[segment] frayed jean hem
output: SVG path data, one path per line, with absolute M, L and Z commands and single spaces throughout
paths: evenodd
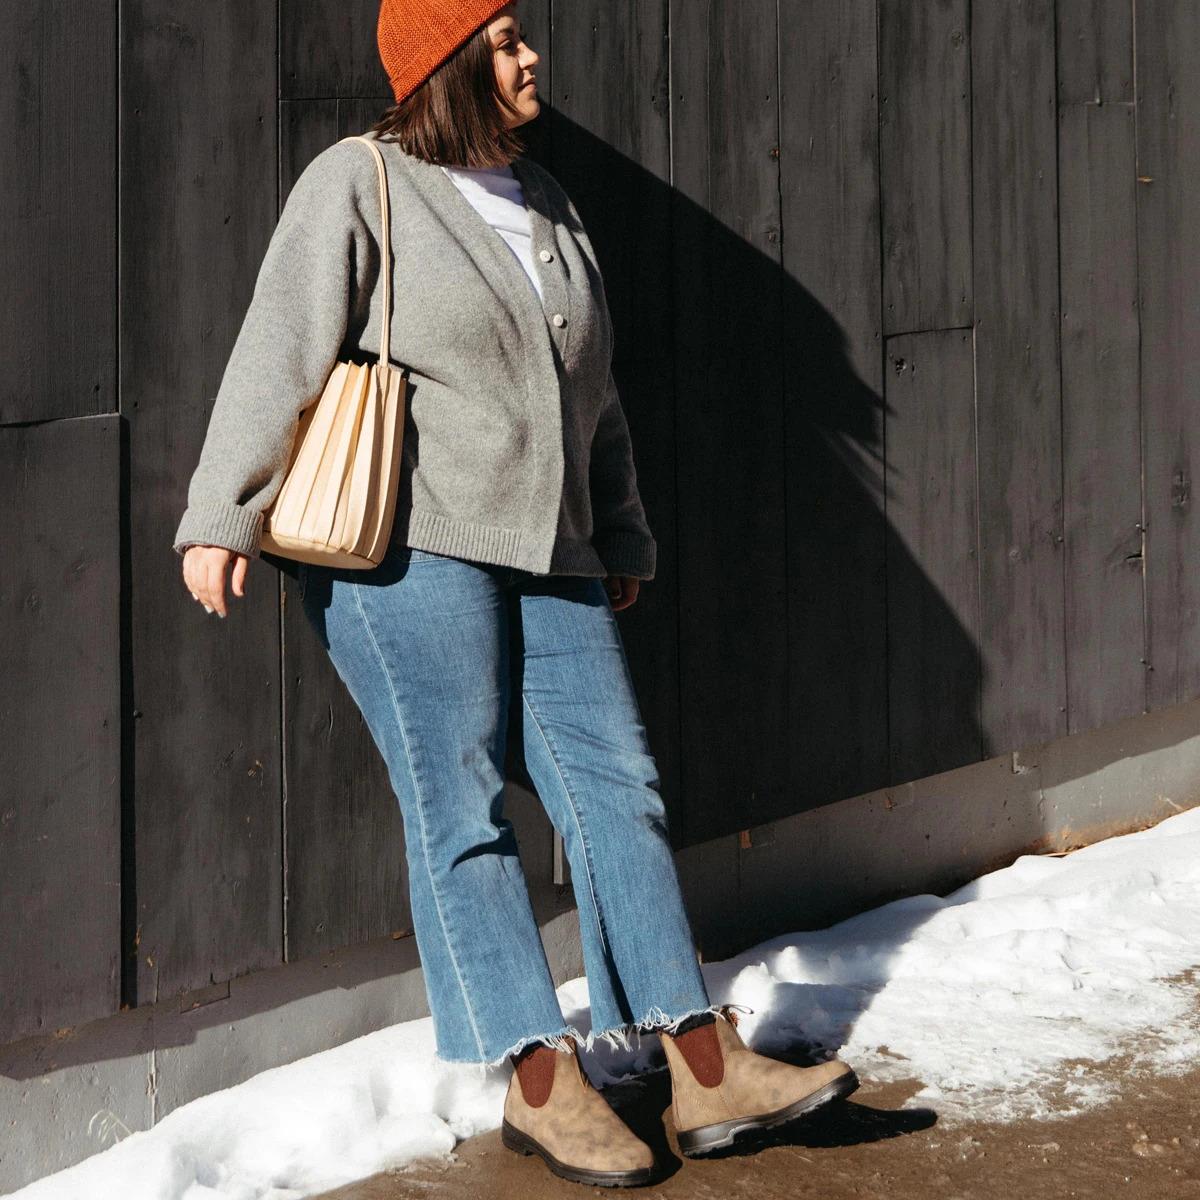
M 726 1010 L 735 1009 L 748 1014 L 755 1010 L 743 1005 L 726 1002 L 689 1010 L 673 1018 L 658 1006 L 654 1006 L 637 1022 L 620 1025 L 608 1030 L 589 1033 L 586 1047 L 589 1051 L 597 1040 L 602 1040 L 615 1049 L 631 1051 L 640 1050 L 642 1037 L 646 1033 L 664 1033 L 673 1034 L 681 1024 L 693 1017 L 710 1013 L 719 1018 L 727 1019 Z
M 559 1051 L 570 1052 L 575 1045 L 584 1053 L 591 1052 L 599 1040 L 616 1050 L 635 1051 L 641 1048 L 643 1034 L 664 1032 L 671 1034 L 684 1022 L 693 1017 L 709 1013 L 726 1020 L 726 1010 L 733 1009 L 749 1014 L 755 1010 L 743 1005 L 728 1002 L 689 1010 L 673 1018 L 657 1005 L 653 1007 L 637 1022 L 626 1023 L 604 1030 L 591 1030 L 585 1036 L 574 1026 L 567 1026 L 554 1033 L 529 1035 L 512 1044 L 496 1057 L 488 1060 L 439 1058 L 442 1062 L 475 1066 L 481 1074 L 498 1067 L 503 1067 L 510 1058 L 517 1055 L 528 1045 L 536 1043 L 550 1046 Z
M 461 1059 L 451 1058 L 438 1054 L 439 1061 L 452 1064 L 473 1066 L 477 1068 L 480 1074 L 484 1074 L 490 1070 L 504 1066 L 511 1056 L 519 1054 L 526 1046 L 536 1043 L 550 1046 L 557 1050 L 569 1052 L 574 1044 L 582 1047 L 590 1044 L 591 1035 L 584 1035 L 574 1026 L 567 1026 L 555 1033 L 529 1035 L 522 1038 L 508 1047 L 495 1058 L 483 1060 L 477 1059 Z

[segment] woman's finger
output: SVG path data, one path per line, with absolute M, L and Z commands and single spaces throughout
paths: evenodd
M 637 598 L 639 582 L 635 577 L 619 576 L 611 576 L 606 579 L 605 586 L 609 593 L 613 611 L 619 611 L 631 605 Z
M 234 559 L 234 564 L 231 576 L 231 584 L 233 593 L 240 597 L 244 597 L 244 586 L 249 560 L 245 555 L 237 554 Z
M 194 601 L 203 602 L 200 593 L 203 586 L 203 580 L 199 567 L 200 560 L 198 556 L 190 551 L 184 555 L 182 573 L 183 583 Z
M 223 618 L 227 615 L 225 591 L 227 555 L 214 555 L 208 557 L 205 564 L 205 575 L 206 585 L 201 594 L 201 599 Z

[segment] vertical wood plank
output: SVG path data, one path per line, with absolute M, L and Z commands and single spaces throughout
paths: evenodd
M 279 0 L 279 96 L 282 101 L 307 100 L 331 100 L 359 97 L 385 97 L 385 106 L 393 101 L 391 91 L 378 51 L 376 32 L 381 0 Z
M 1141 381 L 1145 467 L 1145 507 L 1147 528 L 1148 708 L 1154 709 L 1194 698 L 1200 691 L 1200 528 L 1194 496 L 1198 463 L 1197 398 L 1200 392 L 1200 191 L 1200 59 L 1200 5 L 1137 0 L 1137 112 L 1139 284 L 1141 323 Z
M 284 676 L 286 957 L 288 961 L 411 928 L 403 822 L 384 760 L 356 704 L 336 672 L 321 641 L 301 607 L 296 580 L 285 581 L 284 630 Z M 342 137 L 367 130 L 388 102 L 379 98 L 284 102 L 279 115 L 282 159 L 280 209 L 296 178 L 315 155 Z
M 675 185 L 672 246 L 675 368 L 678 403 L 677 443 L 682 789 L 686 802 L 682 842 L 690 844 L 761 820 L 789 803 L 788 597 L 781 307 L 776 5 L 768 0 L 674 0 L 671 6 L 672 177 Z
M 764 654 L 786 653 L 788 698 L 785 739 L 776 751 L 786 758 L 787 790 L 755 808 L 761 820 L 880 787 L 887 779 L 886 546 L 882 486 L 882 370 L 876 18 L 873 0 L 854 0 L 840 5 L 785 5 L 780 33 L 781 165 L 784 337 L 776 350 L 784 376 L 785 428 L 783 446 L 787 604 L 785 640 L 769 628 L 755 631 Z M 757 494 L 762 472 L 772 481 L 778 468 L 773 440 L 764 440 L 742 470 L 743 486 Z M 721 547 L 778 518 L 776 508 L 760 505 L 718 543 Z M 769 713 L 778 700 L 772 691 L 750 687 L 755 716 L 774 734 Z M 773 267 L 755 309 L 774 296 Z M 730 430 L 718 447 L 745 440 L 745 430 Z
M 1122 103 L 1070 102 L 1060 108 L 1059 164 L 1061 249 L 1063 433 L 1067 680 L 1070 732 L 1088 729 L 1143 711 L 1145 669 L 1140 427 L 1138 375 L 1137 265 L 1133 107 Z
M 668 12 L 666 1 L 588 0 L 570 6 L 570 19 L 556 27 L 553 54 L 553 171 L 576 205 L 599 258 L 614 329 L 614 371 L 630 430 L 640 493 L 659 548 L 655 580 L 642 585 L 637 603 L 618 617 L 650 743 L 656 759 L 673 839 L 683 835 L 679 774 L 679 584 L 676 566 L 676 407 L 670 353 L 664 353 L 664 338 L 671 325 L 671 262 L 665 251 L 671 237 L 669 96 L 667 88 Z M 592 85 L 597 77 L 609 81 L 603 89 Z
M 1133 0 L 1057 0 L 1059 103 L 1065 105 L 1089 102 L 1101 104 L 1133 102 Z
M 973 220 L 980 497 L 981 640 L 983 653 L 982 721 L 986 755 L 1056 737 L 1066 732 L 1061 419 L 1060 411 L 1055 66 L 1055 26 L 1052 0 L 1001 0 L 972 7 Z
M 0 1043 L 109 1015 L 120 1006 L 121 862 L 121 737 L 120 420 L 113 415 L 0 429 L 0 562 L 0 680 L 0 724 L 4 737 L 4 770 L 0 788 L 0 858 L 6 919 L 0 923 Z
M 970 62 L 968 0 L 936 0 L 915 4 L 908 0 L 882 0 L 879 6 L 880 74 L 879 121 L 883 246 L 883 333 L 966 327 L 971 313 Z
M 978 586 L 973 337 L 970 330 L 954 329 L 893 337 L 887 343 L 886 430 L 889 539 L 888 568 L 888 631 L 890 783 L 905 782 L 977 761 L 982 754 L 979 721 Z
M 58 3 L 4 4 L 0 10 L 0 138 L 5 157 L 0 186 L 0 424 L 116 411 L 116 54 L 117 6 L 115 0 L 62 0 Z
M 137 1002 L 152 1000 L 279 962 L 282 954 L 279 593 L 277 572 L 264 562 L 251 563 L 244 598 L 232 598 L 229 619 L 209 615 L 188 596 L 172 542 L 222 374 L 245 313 L 276 218 L 276 32 L 274 0 L 181 8 L 167 0 L 132 0 L 122 8 L 121 367 L 122 407 L 130 425 L 133 508 L 131 515 L 132 656 L 138 719 L 134 769 Z

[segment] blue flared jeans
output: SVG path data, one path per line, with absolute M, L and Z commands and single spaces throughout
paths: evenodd
M 541 574 L 394 545 L 378 568 L 363 571 L 302 564 L 298 577 L 303 608 L 384 756 L 403 819 L 413 923 L 440 1059 L 498 1065 L 530 1041 L 568 1047 L 571 1037 L 588 1049 L 597 1037 L 628 1047 L 630 1034 L 674 1026 L 691 1014 L 712 1011 L 681 894 L 654 757 L 649 748 L 620 633 L 602 579 Z M 585 1036 L 564 1022 L 520 863 L 513 825 L 502 815 L 510 705 L 519 706 L 526 768 L 571 863 L 591 1009 L 591 1031 Z

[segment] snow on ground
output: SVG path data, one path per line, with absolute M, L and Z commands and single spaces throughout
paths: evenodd
M 1200 1018 L 1195 986 L 1170 978 L 1200 964 L 1200 807 L 1143 831 L 1099 842 L 1064 857 L 1025 856 L 943 898 L 925 895 L 895 901 L 821 931 L 783 936 L 703 968 L 713 1001 L 748 1005 L 739 1028 L 751 1046 L 765 1052 L 802 1039 L 836 1050 L 867 1080 L 918 1078 L 926 1085 L 905 1106 L 934 1108 L 943 1124 L 971 1118 L 999 1121 L 1073 1114 L 1106 1101 L 1117 1082 L 1088 1066 L 1131 1051 L 1142 1069 L 1181 1072 L 1200 1064 Z M 431 1020 L 426 1018 L 387 1028 L 193 1101 L 86 1161 L 11 1194 L 26 1200 L 295 1200 L 422 1157 L 449 1154 L 458 1140 L 498 1126 L 509 1071 L 439 1063 L 434 1056 Z M 597 1084 L 661 1063 L 657 1037 L 647 1037 L 636 1051 L 612 1051 L 601 1042 L 586 1062 Z M 587 981 L 577 978 L 558 990 L 565 1018 L 587 1029 Z

